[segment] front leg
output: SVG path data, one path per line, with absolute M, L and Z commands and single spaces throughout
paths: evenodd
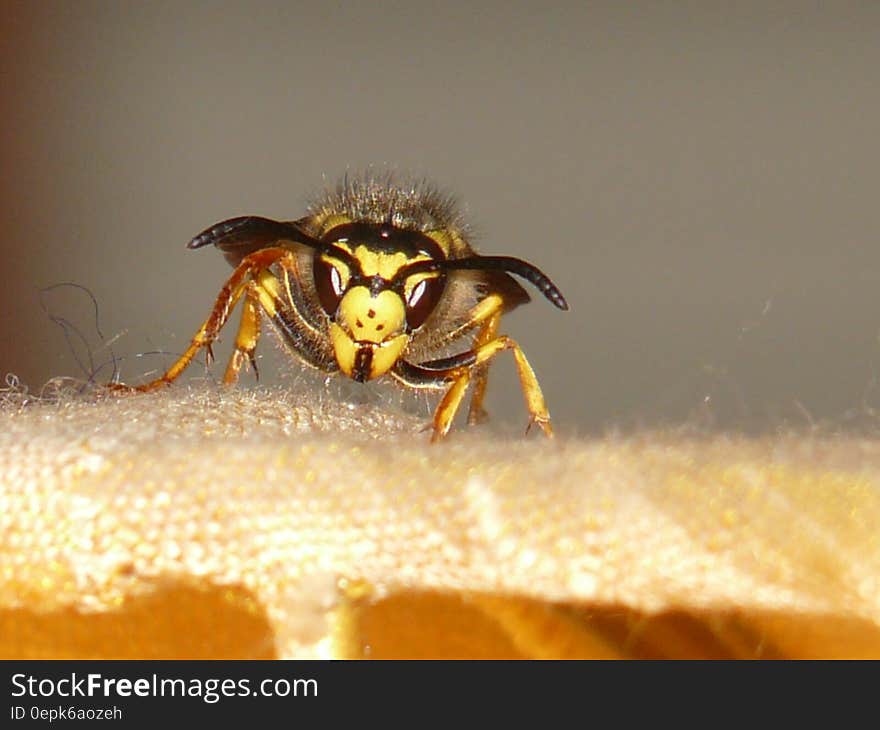
M 266 248 L 245 256 L 224 285 L 216 299 L 210 315 L 198 330 L 184 354 L 159 378 L 139 386 L 130 386 L 119 383 L 108 384 L 109 389 L 120 392 L 150 392 L 170 384 L 176 380 L 191 362 L 200 349 L 206 349 L 210 361 L 212 344 L 227 321 L 233 309 L 247 289 L 248 283 L 257 278 L 259 273 L 278 261 L 290 256 L 289 252 L 282 248 Z M 226 382 L 234 382 L 241 363 L 242 353 L 251 357 L 258 333 L 248 328 L 259 328 L 259 320 L 247 308 L 240 328 L 245 330 L 237 339 L 236 347 L 227 370 L 225 378 Z
M 501 336 L 461 354 L 416 365 L 401 360 L 391 372 L 394 377 L 411 387 L 422 388 L 449 388 L 434 412 L 432 441 L 437 441 L 446 435 L 462 402 L 473 373 L 481 371 L 496 354 L 509 349 L 513 352 L 531 424 L 536 423 L 549 438 L 553 436 L 548 409 L 536 377 L 521 348 L 515 341 L 506 336 Z
M 259 295 L 255 284 L 251 282 L 246 286 L 240 324 L 236 336 L 235 344 L 224 375 L 224 384 L 231 385 L 237 382 L 240 369 L 245 362 L 249 362 L 254 371 L 255 376 L 259 381 L 259 372 L 255 356 L 256 347 L 260 336 L 261 324 Z
M 488 363 L 475 369 L 473 376 L 474 385 L 469 408 L 468 417 L 468 425 L 477 425 L 485 421 L 489 417 L 483 406 L 485 398 L 488 376 Z M 501 314 L 501 307 L 503 303 L 500 299 L 494 309 L 483 323 L 474 340 L 474 346 L 479 347 L 493 340 L 497 337 Z

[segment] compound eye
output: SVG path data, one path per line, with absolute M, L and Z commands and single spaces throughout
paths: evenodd
M 327 315 L 334 316 L 344 292 L 341 275 L 338 269 L 331 264 L 323 260 L 320 256 L 315 256 L 313 263 L 313 269 L 316 291 L 320 302 Z
M 413 330 L 419 328 L 426 320 L 438 303 L 445 287 L 445 277 L 439 276 L 421 280 L 412 289 L 407 299 L 406 316 L 409 329 Z

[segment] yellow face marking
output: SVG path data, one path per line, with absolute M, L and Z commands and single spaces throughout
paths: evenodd
M 325 253 L 321 255 L 321 260 L 333 267 L 339 276 L 339 282 L 338 286 L 340 291 L 344 291 L 347 287 L 351 277 L 351 272 L 348 265 L 333 256 L 332 253 Z
M 351 377 L 353 372 L 355 360 L 358 348 L 349 335 L 335 322 L 331 322 L 330 327 L 330 337 L 333 347 L 335 356 L 337 363 L 344 374 Z
M 384 342 L 380 345 L 373 348 L 372 366 L 369 375 L 369 380 L 378 377 L 388 372 L 394 365 L 402 355 L 410 338 L 405 334 L 401 334 Z
M 363 245 L 355 245 L 345 240 L 337 241 L 334 245 L 350 254 L 358 260 L 362 273 L 368 277 L 377 276 L 390 281 L 404 265 L 418 261 L 431 259 L 426 254 L 419 254 L 415 256 L 408 256 L 402 252 L 391 253 L 377 252 Z M 336 265 L 337 261 L 330 253 L 323 256 L 324 260 L 331 261 Z M 344 265 L 339 262 L 340 266 Z
M 365 374 L 365 379 L 370 380 L 385 374 L 390 370 L 402 355 L 410 338 L 404 333 L 391 338 L 379 344 L 361 343 L 356 343 L 344 329 L 334 322 L 330 324 L 330 336 L 336 359 L 341 371 L 349 377 L 353 377 L 357 356 L 359 351 L 366 348 L 371 351 L 371 363 L 369 372 Z
M 398 334 L 404 329 L 406 312 L 404 303 L 398 294 L 388 290 L 382 291 L 376 297 L 372 296 L 368 288 L 363 286 L 356 286 L 345 293 L 340 303 L 337 315 L 337 321 L 350 335 L 355 341 L 379 344 Z
M 409 341 L 409 336 L 404 332 L 406 312 L 404 302 L 398 294 L 389 290 L 382 291 L 374 297 L 366 286 L 355 286 L 344 294 L 337 312 L 337 321 L 330 324 L 330 336 L 337 362 L 342 372 L 351 377 L 372 379 L 387 373 L 402 355 Z M 369 369 L 364 373 L 363 357 L 369 353 Z M 363 363 L 358 365 L 359 352 Z
M 358 246 L 353 253 L 359 262 L 365 276 L 379 276 L 387 280 L 392 279 L 399 269 L 408 262 L 415 259 L 409 259 L 402 251 L 392 254 L 376 252 L 364 246 Z
M 405 296 L 407 300 L 409 299 L 417 285 L 424 281 L 440 277 L 439 274 L 435 272 L 423 272 L 407 277 L 404 288 Z
M 434 272 L 424 272 L 408 277 L 405 282 L 403 295 L 391 290 L 383 290 L 374 296 L 368 287 L 359 285 L 349 288 L 353 274 L 347 263 L 334 256 L 332 250 L 321 255 L 322 261 L 332 266 L 340 281 L 333 284 L 336 291 L 344 293 L 336 310 L 335 321 L 330 323 L 330 338 L 336 360 L 342 372 L 358 380 L 369 380 L 388 373 L 405 351 L 411 337 L 405 332 L 407 307 L 406 303 L 423 281 L 439 276 Z M 347 253 L 358 261 L 359 275 L 369 278 L 378 277 L 387 281 L 393 280 L 403 267 L 414 262 L 432 259 L 429 255 L 421 253 L 412 257 L 403 252 L 385 253 L 343 238 L 333 242 L 333 246 Z M 341 222 L 329 219 L 323 223 L 324 232 Z

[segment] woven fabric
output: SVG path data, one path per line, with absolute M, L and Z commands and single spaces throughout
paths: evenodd
M 22 394 L 8 393 L 0 420 L 0 657 L 880 657 L 880 443 L 854 437 L 776 436 L 758 439 L 651 432 L 629 437 L 504 439 L 479 429 L 461 429 L 445 443 L 430 445 L 422 421 L 376 409 L 269 391 L 174 389 L 151 396 L 31 403 Z

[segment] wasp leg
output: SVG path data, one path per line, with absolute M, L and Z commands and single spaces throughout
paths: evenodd
M 471 372 L 467 369 L 463 369 L 452 382 L 452 386 L 448 389 L 435 411 L 433 422 L 432 442 L 436 442 L 443 438 L 448 432 L 456 414 L 460 407 L 466 392 L 467 387 L 471 379 Z
M 525 401 L 530 417 L 529 429 L 532 424 L 537 424 L 548 438 L 554 436 L 546 403 L 535 373 L 518 343 L 506 336 L 501 336 L 481 347 L 478 353 L 478 364 L 482 361 L 486 361 L 501 351 L 510 349 L 513 353 Z
M 121 384 L 111 384 L 107 387 L 113 390 L 128 392 L 150 392 L 172 383 L 190 363 L 200 349 L 206 348 L 210 354 L 210 348 L 218 333 L 226 323 L 232 310 L 245 291 L 249 280 L 257 277 L 260 272 L 290 254 L 287 250 L 280 248 L 267 248 L 245 256 L 221 289 L 211 313 L 192 339 L 190 345 L 184 353 L 161 377 L 139 386 L 129 386 Z
M 505 350 L 512 350 L 515 360 L 531 424 L 536 423 L 549 438 L 553 436 L 548 409 L 536 377 L 521 348 L 515 341 L 506 336 L 501 336 L 474 349 L 453 357 L 427 362 L 417 366 L 401 360 L 391 373 L 398 379 L 412 387 L 435 388 L 452 383 L 435 411 L 433 422 L 434 431 L 431 441 L 437 441 L 446 435 L 463 400 L 466 390 L 475 370 L 489 362 L 496 355 Z
M 472 344 L 472 350 L 475 350 L 496 338 L 501 316 L 506 302 L 500 294 L 491 294 L 484 299 L 470 311 L 464 324 L 446 335 L 443 339 L 444 343 L 453 341 L 469 330 L 479 326 L 480 328 Z M 488 415 L 483 407 L 486 392 L 488 376 L 488 366 L 482 366 L 475 370 L 471 375 L 474 385 L 469 409 L 468 420 L 469 425 L 476 425 L 486 420 Z
M 500 294 L 491 294 L 484 299 L 475 307 L 471 311 L 464 325 L 451 333 L 446 337 L 446 341 L 450 341 L 460 336 L 463 332 L 476 326 L 481 326 L 473 342 L 472 349 L 475 350 L 496 339 L 501 316 L 505 305 L 505 299 Z M 476 369 L 471 375 L 474 385 L 468 415 L 468 424 L 476 425 L 486 420 L 488 415 L 483 406 L 486 392 L 488 377 L 488 364 Z
M 244 363 L 246 358 L 253 368 L 255 375 L 259 380 L 259 373 L 254 355 L 260 334 L 260 317 L 259 298 L 252 283 L 247 286 L 242 311 L 241 320 L 236 336 L 235 346 L 228 363 L 224 376 L 224 384 L 231 385 L 237 382 L 240 369 Z
M 257 281 L 253 283 L 253 290 L 258 299 L 262 312 L 273 325 L 285 345 L 302 363 L 325 372 L 335 372 L 338 368 L 332 348 L 320 331 L 313 327 L 306 319 L 307 304 L 299 287 L 291 286 L 288 271 L 291 259 L 284 259 L 279 262 L 283 280 L 268 270 L 260 273 Z
M 468 423 L 473 426 L 483 422 L 489 417 L 483 406 L 488 380 L 488 365 L 482 365 L 475 368 L 472 376 L 474 384 L 468 414 Z M 490 297 L 490 299 L 498 299 L 497 303 L 492 312 L 484 322 L 474 340 L 474 348 L 476 349 L 496 339 L 501 315 L 502 302 L 499 297 Z
M 485 366 L 496 355 L 505 350 L 512 350 L 530 419 L 529 427 L 536 423 L 548 437 L 552 437 L 553 433 L 548 410 L 540 387 L 534 372 L 520 346 L 512 339 L 506 336 L 501 336 L 474 349 L 475 363 L 469 368 L 468 375 L 474 370 L 479 371 L 480 366 Z M 456 388 L 456 382 L 441 402 L 435 414 L 435 440 L 445 434 L 461 403 L 464 392 Z M 438 427 L 445 427 L 445 430 L 438 434 Z M 460 379 L 462 375 L 457 375 L 456 381 Z M 443 409 L 448 409 L 449 413 L 445 413 Z

